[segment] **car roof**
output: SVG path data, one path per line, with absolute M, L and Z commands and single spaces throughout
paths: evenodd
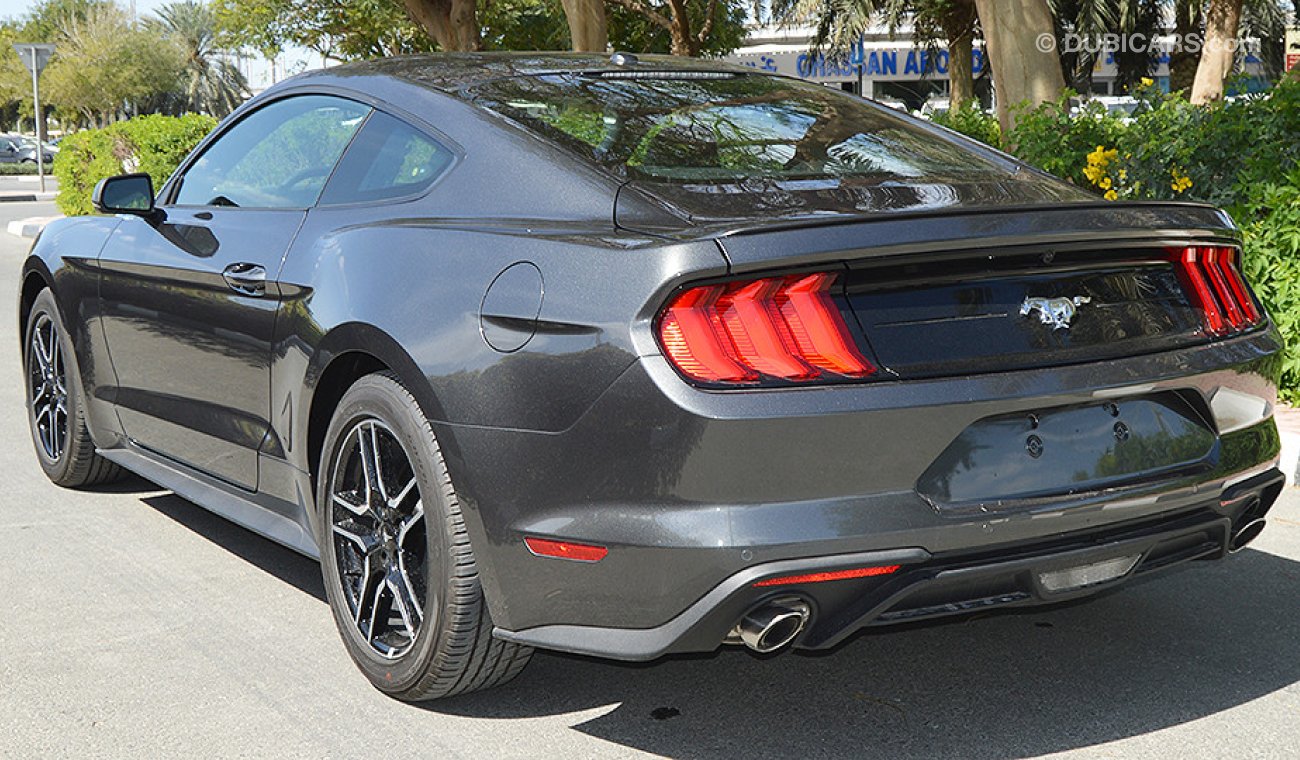
M 741 73 L 761 73 L 754 69 L 715 61 L 651 54 L 631 56 L 636 63 L 620 65 L 614 63 L 610 54 L 557 53 L 481 52 L 477 53 L 448 53 L 401 56 L 344 64 L 307 73 L 294 78 L 295 83 L 305 83 L 316 77 L 351 76 L 392 77 L 442 92 L 454 94 L 489 81 L 511 77 L 561 73 L 579 73 L 616 70 L 629 71 L 727 71 Z

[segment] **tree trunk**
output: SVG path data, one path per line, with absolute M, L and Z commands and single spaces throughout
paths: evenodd
M 1242 8 L 1242 0 L 1210 0 L 1206 18 L 1206 31 L 1190 99 L 1193 104 L 1202 105 L 1222 98 L 1224 93 L 1224 81 L 1231 72 L 1235 57 L 1235 49 Z
M 481 39 L 476 14 L 476 0 L 403 0 L 408 15 L 436 41 L 441 50 L 451 52 L 481 50 Z
M 974 97 L 973 67 L 972 62 L 975 14 L 974 5 L 968 1 L 954 3 L 944 17 L 943 22 L 944 32 L 948 42 L 949 59 L 948 70 L 950 86 L 950 109 L 955 111 Z
M 1169 69 L 1169 88 L 1171 92 L 1187 90 L 1192 86 L 1197 66 L 1197 55 L 1189 50 L 1185 43 L 1170 52 Z M 1198 0 L 1192 4 L 1182 0 L 1178 0 L 1174 5 L 1176 39 L 1185 40 L 1199 32 L 1201 19 L 1201 4 Z
M 570 32 L 572 49 L 576 52 L 605 52 L 608 46 L 608 33 L 604 0 L 562 0 L 562 4 Z
M 670 30 L 671 54 L 681 56 L 694 56 L 698 54 L 699 47 L 691 33 L 690 22 L 686 5 L 686 0 L 668 0 L 668 4 L 671 11 L 671 26 Z
M 1065 86 L 1055 45 L 1053 21 L 1046 0 L 976 0 L 976 7 L 985 38 L 985 51 L 992 68 L 998 118 L 1004 134 L 1008 134 L 1014 126 L 1014 107 L 1026 102 L 1030 108 L 1060 98 Z M 1050 39 L 1051 45 L 1041 44 Z

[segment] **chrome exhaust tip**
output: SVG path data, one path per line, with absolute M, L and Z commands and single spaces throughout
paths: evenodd
M 1240 551 L 1257 538 L 1266 526 L 1266 520 L 1263 518 L 1258 518 L 1248 522 L 1242 527 L 1234 533 L 1229 543 L 1229 553 L 1235 553 Z
M 727 640 L 737 640 L 752 650 L 761 653 L 773 652 L 789 644 L 804 630 L 811 616 L 810 606 L 800 598 L 778 599 L 749 612 L 739 622 Z

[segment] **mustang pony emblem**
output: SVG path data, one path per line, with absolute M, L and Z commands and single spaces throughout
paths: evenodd
M 1035 311 L 1039 312 L 1039 318 L 1042 323 L 1050 325 L 1055 329 L 1069 328 L 1070 323 L 1079 307 L 1090 302 L 1090 297 L 1076 297 L 1071 298 L 1063 297 L 1052 298 L 1040 297 L 1027 297 L 1022 304 L 1019 313 L 1023 316 L 1031 315 Z

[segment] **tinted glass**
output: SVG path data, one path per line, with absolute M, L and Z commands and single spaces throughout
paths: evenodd
M 634 178 L 665 182 L 726 182 L 757 178 L 800 180 L 844 179 L 953 181 L 1005 177 L 1016 169 L 1014 165 L 977 154 L 871 103 L 821 86 L 764 76 L 728 75 L 706 78 L 663 72 L 647 72 L 645 78 L 604 78 L 588 74 L 506 78 L 473 88 L 469 95 L 477 102 L 520 123 L 618 173 Z
M 452 158 L 450 151 L 416 129 L 393 117 L 376 111 L 367 121 L 339 164 L 321 198 L 320 204 L 336 204 L 374 201 L 411 195 L 423 191 L 450 165 Z
M 267 208 L 305 208 L 314 204 L 340 155 L 369 112 L 369 108 L 354 102 L 325 96 L 301 96 L 275 102 L 250 114 L 225 133 L 187 170 L 175 202 L 181 205 L 204 205 Z
M 101 197 L 102 205 L 106 211 L 120 210 L 148 210 L 153 206 L 152 185 L 149 176 L 121 176 L 104 180 Z

